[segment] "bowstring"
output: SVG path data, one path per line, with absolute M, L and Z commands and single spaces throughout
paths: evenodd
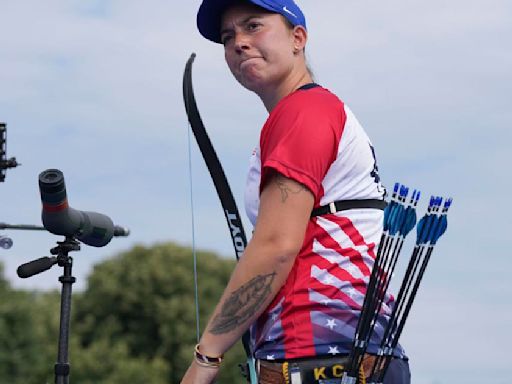
M 195 233 L 194 206 L 193 191 L 192 168 L 191 141 L 190 127 L 187 124 L 188 140 L 188 151 L 189 173 L 190 202 L 191 212 L 192 239 L 193 268 L 194 282 L 195 307 L 196 319 L 196 342 L 199 343 L 200 332 L 199 309 L 198 286 L 197 264 L 197 260 L 195 240 Z

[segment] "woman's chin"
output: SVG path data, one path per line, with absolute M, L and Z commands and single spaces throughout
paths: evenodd
M 258 93 L 264 89 L 266 85 L 266 81 L 262 78 L 258 76 L 252 76 L 248 77 L 244 77 L 241 79 L 239 79 L 239 83 L 244 87 L 247 89 L 256 93 Z

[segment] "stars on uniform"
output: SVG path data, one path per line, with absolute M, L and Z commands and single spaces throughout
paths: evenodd
M 337 346 L 329 346 L 329 350 L 328 353 L 334 355 L 338 354 L 341 352 L 339 351 Z
M 322 300 L 321 299 L 321 303 L 327 306 L 328 305 L 330 304 L 332 300 L 327 298 Z
M 357 290 L 352 287 L 348 289 L 347 288 L 347 293 L 350 298 L 353 299 L 357 296 L 358 293 Z
M 272 320 L 275 321 L 276 321 L 279 316 L 277 313 L 273 313 L 271 316 Z
M 327 320 L 327 324 L 326 326 L 330 328 L 332 331 L 336 326 L 336 324 L 335 319 L 331 319 L 333 318 Z
M 269 360 L 275 360 L 275 355 L 271 354 L 273 355 L 267 355 L 266 359 Z

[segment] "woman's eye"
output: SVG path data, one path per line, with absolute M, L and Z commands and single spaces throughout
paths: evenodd
M 249 30 L 253 30 L 258 28 L 261 25 L 258 23 L 254 22 L 247 24 L 247 29 Z
M 231 36 L 227 35 L 225 35 L 221 37 L 221 43 L 224 45 L 226 45 L 229 41 L 231 38 Z

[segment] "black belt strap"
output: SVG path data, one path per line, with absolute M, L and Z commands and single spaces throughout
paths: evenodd
M 327 205 L 316 208 L 312 211 L 311 217 L 314 217 L 346 210 L 355 209 L 362 209 L 367 208 L 384 210 L 387 205 L 386 201 L 377 199 L 364 199 L 360 200 L 342 200 L 333 202 Z

